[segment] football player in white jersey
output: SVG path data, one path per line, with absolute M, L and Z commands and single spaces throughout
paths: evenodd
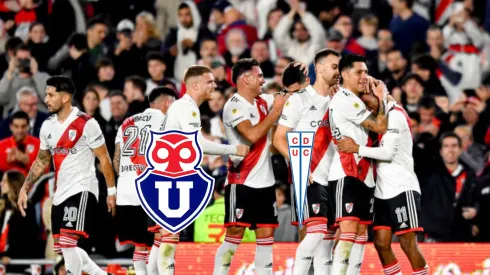
M 78 237 L 88 238 L 93 224 L 93 219 L 96 214 L 99 187 L 95 172 L 95 155 L 99 160 L 108 188 L 107 202 L 109 211 L 115 214 L 116 200 L 116 190 L 112 165 L 105 143 L 103 134 L 96 120 L 90 117 L 71 104 L 75 89 L 73 82 L 65 76 L 53 76 L 47 80 L 45 102 L 51 115 L 42 125 L 40 132 L 40 149 L 36 160 L 32 166 L 21 190 L 19 195 L 18 206 L 24 216 L 28 198 L 27 193 L 32 184 L 36 182 L 44 172 L 52 157 L 55 169 L 56 190 L 54 196 L 51 212 L 52 232 L 54 239 L 54 251 L 63 255 L 67 272 L 74 275 L 79 275 L 83 272 L 90 274 L 107 274 L 94 263 L 83 249 L 77 247 Z
M 338 142 L 338 151 L 346 153 L 355 153 L 360 156 L 378 160 L 376 167 L 377 176 L 376 181 L 374 210 L 375 214 L 373 228 L 375 232 L 374 242 L 385 273 L 389 275 L 401 274 L 400 265 L 393 252 L 391 247 L 392 233 L 398 236 L 402 249 L 411 263 L 414 275 L 428 275 L 429 271 L 424 258 L 418 248 L 416 237 L 416 232 L 423 231 L 418 222 L 420 210 L 420 199 L 421 193 L 419 183 L 414 170 L 414 161 L 412 155 L 413 143 L 410 118 L 403 108 L 394 104 L 387 104 L 388 129 L 381 139 L 380 147 L 367 147 L 356 144 L 351 138 L 346 136 Z M 371 92 L 361 95 L 363 101 L 371 112 L 375 115 L 379 107 L 379 101 Z
M 333 263 L 332 274 L 338 275 L 353 274 L 359 274 L 364 253 L 364 248 L 367 241 L 367 226 L 372 223 L 373 216 L 374 190 L 374 181 L 371 160 L 361 157 L 357 154 L 349 154 L 336 151 L 328 173 L 331 209 L 335 209 L 335 220 L 340 229 L 339 241 L 335 249 Z M 341 58 L 339 65 L 342 88 L 333 96 L 329 106 L 329 118 L 334 144 L 344 136 L 352 137 L 357 143 L 367 146 L 372 146 L 373 141 L 368 134 L 368 130 L 382 135 L 386 132 L 387 126 L 384 105 L 381 103 L 377 116 L 372 115 L 358 95 L 375 88 L 374 82 L 368 81 L 367 68 L 364 57 L 356 55 L 348 55 Z M 384 96 L 383 88 L 379 84 L 374 93 L 382 100 Z
M 202 103 L 211 99 L 211 93 L 215 90 L 216 86 L 212 70 L 205 66 L 194 65 L 189 67 L 184 74 L 184 80 L 187 90 L 185 95 L 180 99 L 175 101 L 168 109 L 164 124 L 164 131 L 172 130 L 193 131 L 200 130 L 201 122 L 199 107 Z M 174 260 L 176 247 L 179 240 L 179 235 L 174 235 L 157 226 L 153 226 L 150 230 L 158 230 L 162 234 L 158 257 L 158 266 L 159 274 L 174 274 L 175 265 Z M 249 146 L 241 144 L 227 145 L 212 142 L 204 138 L 199 131 L 198 141 L 204 153 L 212 155 L 232 155 L 242 157 L 246 156 L 249 150 Z
M 307 196 L 305 204 L 303 223 L 307 229 L 305 238 L 301 242 L 297 249 L 293 275 L 307 274 L 313 257 L 313 261 L 315 274 L 330 274 L 332 262 L 331 258 L 335 235 L 335 231 L 331 229 L 327 230 L 327 220 L 331 221 L 333 226 L 333 219 L 329 217 L 327 188 L 328 184 L 328 174 L 335 147 L 332 142 L 332 137 L 328 120 L 328 105 L 330 101 L 329 90 L 338 83 L 339 77 L 338 67 L 340 56 L 337 52 L 329 49 L 324 49 L 315 54 L 315 69 L 317 80 L 313 86 L 309 85 L 309 78 L 304 76 L 300 69 L 291 63 L 284 69 L 282 81 L 288 92 L 295 92 L 289 99 L 284 108 L 274 136 L 274 147 L 289 161 L 289 153 L 287 139 L 287 131 L 315 131 L 315 136 L 310 167 L 312 181 L 307 190 Z M 296 218 L 296 212 L 294 192 L 292 192 L 293 222 Z
M 265 82 L 258 62 L 254 59 L 241 59 L 232 67 L 232 80 L 237 85 L 238 91 L 225 104 L 223 112 L 223 120 L 229 144 L 238 144 L 243 143 L 251 146 L 250 153 L 245 157 L 230 157 L 227 178 L 225 185 L 225 218 L 226 236 L 224 241 L 216 253 L 215 258 L 214 275 L 227 274 L 234 254 L 240 243 L 246 227 L 255 230 L 257 248 L 256 246 L 255 267 L 259 275 L 272 274 L 272 250 L 274 230 L 278 226 L 276 201 L 270 149 L 271 143 L 271 128 L 278 120 L 289 94 L 282 93 L 278 95 L 262 94 L 262 86 Z
M 150 107 L 143 112 L 127 118 L 119 128 L 115 142 L 114 167 L 119 176 L 117 184 L 118 190 L 116 204 L 116 220 L 119 240 L 121 244 L 130 243 L 135 246 L 133 257 L 134 268 L 137 275 L 143 275 L 147 274 L 146 262 L 148 262 L 148 269 L 150 274 L 158 274 L 157 261 L 158 247 L 161 237 L 157 232 L 155 238 L 156 244 L 154 243 L 152 234 L 147 230 L 149 218 L 141 206 L 136 190 L 135 183 L 137 177 L 145 170 L 147 165 L 145 156 L 148 140 L 149 142 L 149 130 L 158 131 L 162 131 L 166 113 L 169 107 L 175 100 L 176 96 L 174 91 L 166 87 L 157 87 L 152 90 L 149 96 Z M 148 259 L 149 253 L 146 247 L 152 247 L 150 258 Z M 132 226 L 127 226 L 129 221 Z

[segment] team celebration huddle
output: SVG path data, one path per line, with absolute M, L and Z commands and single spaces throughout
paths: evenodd
M 303 210 L 293 205 L 292 222 L 300 231 L 300 242 L 296 251 L 293 275 L 307 275 L 312 267 L 315 274 L 349 275 L 360 274 L 368 235 L 368 226 L 372 224 L 373 241 L 386 275 L 401 274 L 401 267 L 390 246 L 395 234 L 416 275 L 429 274 L 427 263 L 418 248 L 416 234 L 423 231 L 418 222 L 421 191 L 414 171 L 411 125 L 408 115 L 391 97 L 384 83 L 370 76 L 364 58 L 357 55 L 342 56 L 330 49 L 322 49 L 314 57 L 315 83 L 310 83 L 306 65 L 299 62 L 290 62 L 281 74 L 285 89 L 280 92 L 267 94 L 261 91 L 265 81 L 258 61 L 247 58 L 238 60 L 232 68 L 232 81 L 238 89 L 225 104 L 222 115 L 228 144 L 219 144 L 206 139 L 201 133 L 200 105 L 209 100 L 217 85 L 210 67 L 197 65 L 188 67 L 183 78 L 187 93 L 177 100 L 172 89 L 162 86 L 153 89 L 147 98 L 151 107 L 126 119 L 119 128 L 115 140 L 106 140 L 97 121 L 71 104 L 76 89 L 71 79 L 63 76 L 53 76 L 47 80 L 45 103 L 51 115 L 42 125 L 40 132 L 40 150 L 20 191 L 18 205 L 25 217 L 29 188 L 40 178 L 52 159 L 55 170 L 56 190 L 54 197 L 51 218 L 55 252 L 63 256 L 68 274 L 107 274 L 77 245 L 79 238 L 88 238 L 94 225 L 93 218 L 99 196 L 99 190 L 94 164 L 97 159 L 107 184 L 107 206 L 116 220 L 119 242 L 134 244 L 133 262 L 136 274 L 175 274 L 175 257 L 180 235 L 168 231 L 152 218 L 144 208 L 135 183 L 148 166 L 147 151 L 150 133 L 174 130 L 187 132 L 198 131 L 197 141 L 204 155 L 227 155 L 229 160 L 225 188 L 225 220 L 226 236 L 215 254 L 213 275 L 227 274 L 239 246 L 247 227 L 256 233 L 255 271 L 260 275 L 273 274 L 273 255 L 274 231 L 279 226 L 274 174 L 271 156 L 276 151 L 290 163 L 287 134 L 292 131 L 315 132 L 306 195 Z M 115 143 L 114 159 L 110 159 L 106 146 Z M 176 150 L 186 144 L 176 140 L 172 150 Z M 302 226 L 298 224 L 298 208 L 302 213 Z M 187 158 L 180 151 L 182 163 Z M 294 203 L 294 187 L 290 199 Z

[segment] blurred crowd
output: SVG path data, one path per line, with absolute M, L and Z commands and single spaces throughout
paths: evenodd
M 415 169 L 422 189 L 421 223 L 425 230 L 422 240 L 428 242 L 453 242 L 490 241 L 490 106 L 490 0 L 322 0 L 197 0 L 191 1 L 169 0 L 138 1 L 131 0 L 0 0 L 0 50 L 4 50 L 0 57 L 0 170 L 2 174 L 0 208 L 0 254 L 5 264 L 12 258 L 52 258 L 50 230 L 50 199 L 55 189 L 52 169 L 29 191 L 30 203 L 27 218 L 21 218 L 16 203 L 18 192 L 39 148 L 38 134 L 42 123 L 49 116 L 43 103 L 47 78 L 52 74 L 70 75 L 77 88 L 74 104 L 98 121 L 104 133 L 109 152 L 113 156 L 115 136 L 124 119 L 149 107 L 146 95 L 156 86 L 172 87 L 178 99 L 186 92 L 182 82 L 183 72 L 190 65 L 199 64 L 211 67 L 218 86 L 210 101 L 201 106 L 203 136 L 210 140 L 226 143 L 222 114 L 224 104 L 236 90 L 231 80 L 231 67 L 239 58 L 252 57 L 259 61 L 267 82 L 263 92 L 272 93 L 282 90 L 281 73 L 288 63 L 295 60 L 311 65 L 316 51 L 328 47 L 343 54 L 354 53 L 367 57 L 370 75 L 385 82 L 392 95 L 410 114 L 414 142 Z M 220 242 L 224 236 L 222 225 L 224 214 L 223 184 L 227 171 L 227 158 L 219 156 L 206 156 L 201 165 L 217 182 L 212 203 L 195 223 L 181 234 L 181 241 Z M 132 250 L 118 242 L 112 217 L 107 213 L 105 201 L 106 190 L 103 176 L 99 171 L 100 193 L 97 229 L 82 246 L 105 257 L 132 256 Z M 297 229 L 289 225 L 291 209 L 285 160 L 279 155 L 273 155 L 280 226 L 276 233 L 276 241 L 297 241 Z M 314 68 L 310 67 L 310 78 L 315 81 Z M 244 241 L 255 241 L 251 233 Z

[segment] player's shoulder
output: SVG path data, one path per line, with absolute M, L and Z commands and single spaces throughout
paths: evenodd
M 388 112 L 388 120 L 394 122 L 398 123 L 400 125 L 406 125 L 408 128 L 409 124 L 408 126 L 409 121 L 407 117 L 408 116 L 405 110 L 400 106 L 396 105 L 395 107 Z
M 223 110 L 224 112 L 229 111 L 235 108 L 239 108 L 239 107 L 243 106 L 243 99 L 242 99 L 236 94 L 234 94 L 225 104 Z
M 82 111 L 78 111 L 76 115 L 78 119 L 83 119 L 81 120 L 90 121 L 88 120 L 92 119 L 92 117 Z

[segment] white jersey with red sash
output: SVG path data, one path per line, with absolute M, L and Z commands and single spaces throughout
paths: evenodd
M 104 136 L 97 121 L 79 110 L 78 108 L 72 106 L 72 111 L 62 124 L 56 114 L 49 117 L 42 125 L 40 132 L 40 150 L 50 150 L 53 160 L 55 170 L 56 188 L 53 200 L 53 205 L 58 205 L 68 198 L 78 193 L 85 191 L 91 191 L 98 199 L 98 182 L 95 172 L 95 157 L 92 150 L 99 147 L 105 143 Z
M 271 134 L 270 132 L 257 141 L 256 143 L 252 144 L 239 133 L 235 127 L 240 123 L 246 120 L 250 121 L 252 125 L 256 125 L 265 119 L 268 114 L 274 100 L 272 95 L 263 94 L 255 98 L 253 105 L 236 92 L 227 102 L 224 107 L 223 118 L 225 128 L 229 143 L 234 145 L 243 144 L 251 146 L 249 154 L 245 157 L 230 156 L 227 179 L 225 184 L 242 184 L 254 188 L 263 188 L 273 186 L 275 182 L 272 166 L 270 149 L 271 141 Z
M 150 140 L 150 130 L 159 131 L 163 131 L 163 124 L 165 120 L 165 116 L 160 110 L 148 108 L 143 112 L 127 118 L 119 128 L 115 141 L 115 145 L 119 143 L 121 149 L 121 153 L 119 169 L 117 200 L 117 205 L 141 205 L 137 195 L 135 181 L 138 176 L 146 169 L 147 163 L 145 159 L 147 144 Z
M 367 110 L 363 101 L 356 95 L 352 92 L 342 87 L 333 97 L 329 105 L 329 118 L 334 144 L 344 136 L 350 137 L 358 144 L 366 146 L 372 146 L 373 141 L 369 138 L 368 131 L 361 126 L 361 123 L 368 118 L 371 112 Z M 357 178 L 365 183 L 369 188 L 375 185 L 371 160 L 366 158 L 361 157 L 357 154 L 353 153 L 343 153 L 336 150 L 333 159 L 329 172 L 329 181 L 335 181 L 348 176 Z
M 377 177 L 376 182 L 375 197 L 381 199 L 390 199 L 404 192 L 412 190 L 421 193 L 418 180 L 414 170 L 414 163 L 412 154 L 413 146 L 413 141 L 410 118 L 406 112 L 402 107 L 396 105 L 388 111 L 388 128 L 386 134 L 379 135 L 380 147 L 384 147 L 390 154 L 394 154 L 392 161 L 377 161 L 376 166 Z M 361 146 L 358 154 L 363 155 Z
M 328 109 L 330 98 L 329 96 L 324 97 L 317 93 L 311 85 L 301 91 L 294 93 L 286 103 L 279 121 L 279 124 L 293 129 L 293 131 L 314 131 L 315 133 L 312 155 L 310 166 L 310 170 L 314 181 L 323 185 L 328 185 L 328 174 L 335 150 L 335 146 L 332 141 L 332 135 L 330 130 L 328 118 L 329 114 Z

